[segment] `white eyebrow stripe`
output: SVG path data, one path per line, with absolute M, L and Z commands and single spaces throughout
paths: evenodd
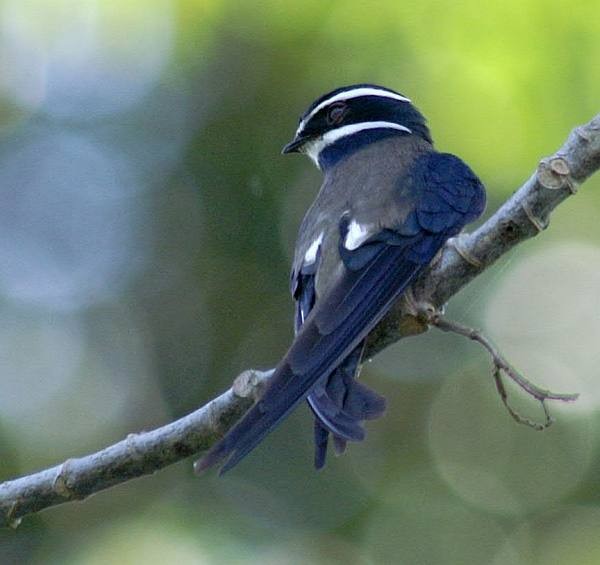
M 309 120 L 324 107 L 336 101 L 343 101 L 358 97 L 367 96 L 376 96 L 398 100 L 404 102 L 412 102 L 409 98 L 403 96 L 396 93 L 380 89 L 368 87 L 361 87 L 350 90 L 341 92 L 323 101 L 314 108 L 301 122 L 297 130 L 297 134 L 301 131 Z
M 321 151 L 338 140 L 361 131 L 372 129 L 394 129 L 408 133 L 412 133 L 411 129 L 393 122 L 381 121 L 375 121 L 371 122 L 363 122 L 351 124 L 334 129 L 327 132 L 322 136 L 311 142 L 307 143 L 304 151 L 315 163 L 319 167 L 318 159 Z

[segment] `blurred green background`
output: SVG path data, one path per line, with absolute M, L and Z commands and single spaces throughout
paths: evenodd
M 489 215 L 530 175 L 539 158 L 556 150 L 571 129 L 600 111 L 600 21 L 597 1 L 422 2 L 161 0 L 0 0 L 0 481 L 102 448 L 132 432 L 156 427 L 189 412 L 223 390 L 246 367 L 272 367 L 291 340 L 292 303 L 288 294 L 288 270 L 297 226 L 321 179 L 307 159 L 279 155 L 308 102 L 337 85 L 370 81 L 407 93 L 428 117 L 437 147 L 461 155 L 489 187 Z M 556 211 L 550 230 L 505 258 L 451 301 L 449 317 L 483 328 L 518 367 L 539 384 L 583 395 L 575 405 L 551 407 L 559 421 L 544 434 L 516 425 L 501 406 L 484 352 L 462 338 L 433 332 L 395 345 L 366 366 L 362 376 L 389 399 L 387 417 L 368 426 L 369 437 L 318 473 L 312 470 L 312 424 L 304 405 L 226 478 L 192 476 L 191 460 L 75 504 L 55 508 L 25 520 L 17 531 L 0 530 L 0 562 L 47 564 L 160 563 L 535 564 L 595 564 L 600 562 L 600 379 L 600 175 Z M 540 419 L 539 407 L 511 388 L 520 409 Z

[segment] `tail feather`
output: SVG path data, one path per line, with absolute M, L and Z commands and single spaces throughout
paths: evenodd
M 347 441 L 340 437 L 334 435 L 333 437 L 333 441 L 334 453 L 339 456 L 345 452 L 347 444 Z
M 365 433 L 362 422 L 379 417 L 385 412 L 385 399 L 357 380 L 358 367 L 363 349 L 361 345 L 355 349 L 341 365 L 333 371 L 325 381 L 319 384 L 307 398 L 309 404 L 315 415 L 315 466 L 318 470 L 325 465 L 329 434 L 334 437 L 334 450 L 338 455 L 345 450 L 347 441 L 360 441 L 364 439 Z
M 386 403 L 385 398 L 362 383 L 354 380 L 349 387 L 349 391 L 344 406 L 344 410 L 355 418 L 363 420 L 370 420 L 379 418 L 384 414 L 386 407 Z
M 314 465 L 317 470 L 323 468 L 326 462 L 327 449 L 329 436 L 329 432 L 320 422 L 318 418 L 315 418 L 314 423 L 314 438 L 315 446 Z

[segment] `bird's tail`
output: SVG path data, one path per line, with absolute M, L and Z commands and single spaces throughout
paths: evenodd
M 410 243 L 421 243 L 414 238 L 404 245 L 381 245 L 376 253 L 370 255 L 364 267 L 355 271 L 345 270 L 338 282 L 322 299 L 319 307 L 311 312 L 285 356 L 275 370 L 262 397 L 246 414 L 194 467 L 198 473 L 225 459 L 221 474 L 232 468 L 247 454 L 302 401 L 314 392 L 324 375 L 328 375 L 358 347 L 394 301 L 437 250 L 443 241 L 430 248 L 431 256 L 421 257 Z M 376 407 L 374 413 L 381 412 L 371 390 L 356 382 L 347 387 L 354 401 L 367 399 L 366 408 Z
M 381 396 L 357 380 L 357 376 L 363 348 L 362 343 L 325 379 L 315 387 L 307 399 L 309 404 L 315 415 L 314 437 L 315 443 L 315 467 L 320 470 L 325 464 L 330 433 L 333 437 L 333 443 L 335 452 L 340 455 L 345 449 L 347 441 L 360 441 L 364 439 L 365 433 L 362 422 L 382 416 L 385 410 L 385 399 Z

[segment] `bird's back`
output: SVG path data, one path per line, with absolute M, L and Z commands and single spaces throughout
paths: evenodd
M 301 269 L 307 254 L 316 241 L 320 241 L 320 262 L 316 279 L 316 296 L 323 296 L 335 281 L 336 270 L 339 266 L 339 224 L 343 215 L 347 214 L 363 227 L 371 225 L 374 233 L 382 227 L 401 223 L 415 196 L 403 187 L 402 182 L 417 157 L 434 149 L 425 139 L 416 141 L 403 137 L 389 137 L 360 149 L 351 158 L 340 161 L 335 167 L 327 171 L 321 188 L 315 200 L 308 210 L 300 226 L 293 265 L 293 274 Z

